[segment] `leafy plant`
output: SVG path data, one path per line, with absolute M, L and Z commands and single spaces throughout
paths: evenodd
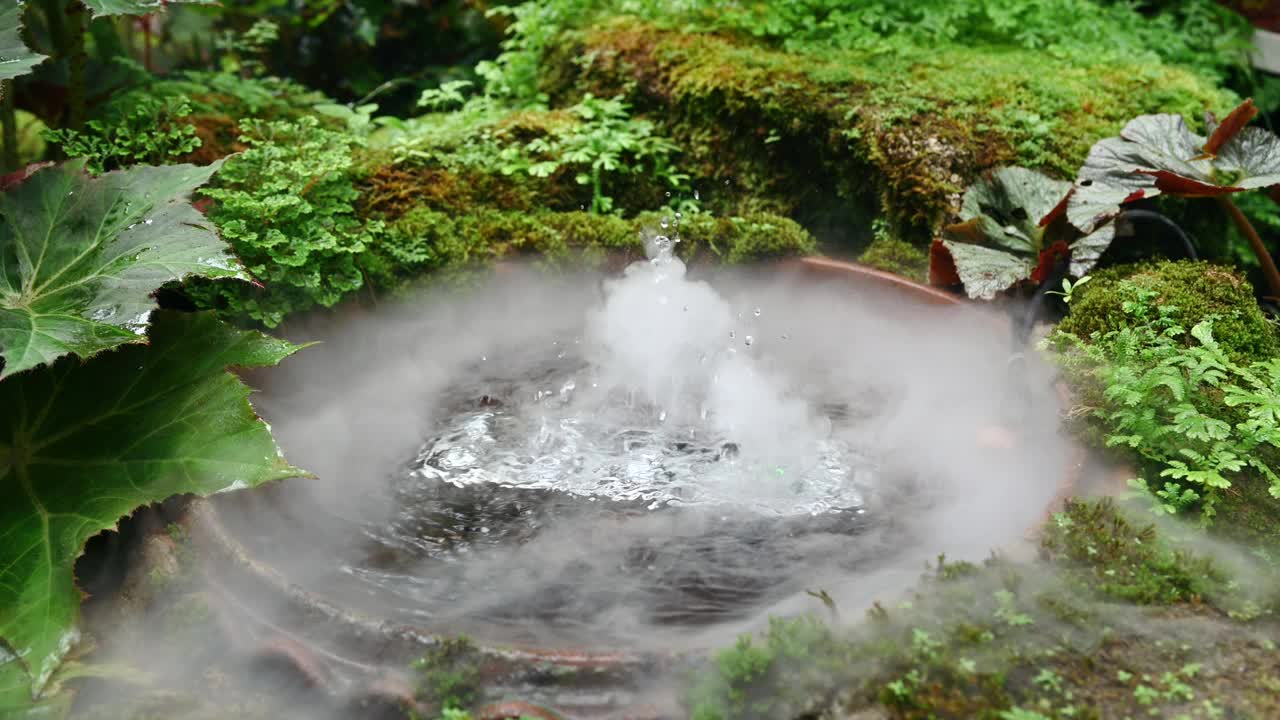
M 192 276 L 215 278 L 242 277 L 237 264 L 211 226 L 188 202 L 189 195 L 219 169 L 217 164 L 206 167 L 183 165 L 134 168 L 93 177 L 84 174 L 82 159 L 39 171 L 0 197 L 0 339 L 1 379 L 72 352 L 83 358 L 121 344 L 145 341 L 145 327 L 155 304 L 150 294 L 164 283 Z
M 244 34 L 226 30 L 215 42 L 216 47 L 224 53 L 220 60 L 221 71 L 229 74 L 256 77 L 262 76 L 266 71 L 266 67 L 260 58 L 268 47 L 279 38 L 279 25 L 270 19 L 260 18 Z
M 1076 290 L 1081 286 L 1091 280 L 1091 276 L 1085 276 L 1081 277 L 1074 283 L 1071 282 L 1069 278 L 1062 279 L 1062 291 L 1047 291 L 1047 294 L 1057 295 L 1062 297 L 1064 303 L 1070 304 Z
M 9 683 L 6 700 L 12 700 L 16 665 L 22 669 L 28 700 L 39 699 L 56 668 L 76 642 L 80 592 L 74 584 L 73 565 L 88 538 L 110 527 L 136 507 L 180 493 L 205 494 L 254 486 L 266 481 L 302 474 L 283 460 L 268 430 L 247 402 L 248 388 L 223 368 L 272 365 L 297 349 L 284 341 L 227 327 L 211 315 L 162 312 L 151 322 L 147 346 L 125 347 L 85 362 L 71 357 L 0 382 L 0 479 L 0 520 L 4 541 L 0 546 L 0 641 L 12 654 L 0 653 L 0 686 Z
M 358 195 L 351 182 L 352 148 L 358 141 L 348 134 L 323 128 L 314 117 L 304 117 L 295 122 L 250 120 L 243 122 L 246 133 L 241 139 L 250 149 L 227 160 L 214 187 L 204 192 L 217 202 L 208 214 L 260 286 L 241 283 L 194 283 L 187 289 L 200 306 L 216 308 L 231 317 L 254 320 L 270 327 L 278 325 L 288 313 L 317 305 L 328 307 L 364 285 L 358 258 L 365 250 L 369 229 L 355 214 L 353 203 Z
M 460 80 L 442 83 L 438 88 L 431 88 L 423 91 L 418 102 L 418 106 L 433 111 L 441 111 L 450 109 L 454 106 L 460 106 L 465 103 L 465 97 L 462 91 L 474 84 L 470 81 Z
M 990 172 L 966 191 L 960 213 L 961 222 L 945 227 L 941 238 L 935 239 L 930 251 L 930 281 L 942 285 L 962 284 L 970 297 L 990 300 L 999 293 L 1025 281 L 1043 282 L 1060 257 L 1070 257 L 1070 274 L 1083 277 L 1092 267 L 1115 236 L 1114 223 L 1100 224 L 1085 235 L 1069 222 L 1062 210 L 1072 185 L 1025 168 L 1005 167 Z
M 811 698 L 811 693 L 824 686 L 826 681 L 815 669 L 826 666 L 840 667 L 849 648 L 837 634 L 821 621 L 809 616 L 791 619 L 771 618 L 768 631 L 760 643 L 749 635 L 740 636 L 734 646 L 717 653 L 713 668 L 692 687 L 688 699 L 690 716 L 696 720 L 714 720 L 791 717 Z
M 95 173 L 135 164 L 160 164 L 196 150 L 202 144 L 194 126 L 181 120 L 191 114 L 192 108 L 189 99 L 183 96 L 159 98 L 144 95 L 119 117 L 88 122 L 84 129 L 65 129 L 47 130 L 44 136 L 47 141 L 57 144 L 66 156 L 87 158 L 87 167 Z
M 0 60 L 0 80 L 8 80 L 30 72 L 37 65 L 43 62 L 48 56 L 31 51 L 23 41 L 21 35 L 23 6 L 18 3 L 12 3 L 6 9 L 0 10 Z
M 562 111 L 513 111 L 489 97 L 473 97 L 454 112 L 433 114 L 398 124 L 390 123 L 370 140 L 373 147 L 389 150 L 399 162 L 437 164 L 450 169 L 466 169 L 525 176 L 550 181 L 569 173 L 576 184 L 591 187 L 591 211 L 604 214 L 616 210 L 609 186 L 628 176 L 644 176 L 672 190 L 682 188 L 689 178 L 672 163 L 679 146 L 657 132 L 652 121 L 631 116 L 629 105 L 620 97 L 605 99 L 586 94 L 580 102 Z M 426 92 L 427 104 L 449 104 L 460 100 L 459 85 Z M 696 200 L 684 209 L 696 210 Z
M 1059 332 L 1053 340 L 1065 351 L 1068 368 L 1100 390 L 1102 404 L 1091 411 L 1106 429 L 1106 445 L 1125 447 L 1143 458 L 1161 480 L 1141 476 L 1131 484 L 1152 496 L 1161 512 L 1174 513 L 1195 507 L 1208 522 L 1213 517 L 1222 493 L 1249 472 L 1257 473 L 1269 487 L 1270 496 L 1280 499 L 1280 475 L 1276 474 L 1274 448 L 1280 448 L 1280 361 L 1271 360 L 1241 365 L 1232 360 L 1213 336 L 1213 319 L 1203 320 L 1190 329 L 1191 346 L 1181 341 L 1188 331 L 1177 322 L 1178 308 L 1157 305 L 1154 291 L 1139 291 L 1136 299 L 1125 303 L 1124 311 L 1131 317 L 1132 326 L 1092 336 L 1087 344 L 1075 335 Z
M 419 687 L 416 696 L 445 711 L 464 711 L 476 702 L 480 694 L 481 677 L 475 645 L 465 636 L 443 639 L 427 653 L 411 665 L 419 680 Z
M 1122 204 L 1163 194 L 1187 197 L 1215 197 L 1249 241 L 1258 259 L 1272 295 L 1280 296 L 1280 274 L 1266 247 L 1246 217 L 1228 198 L 1231 194 L 1280 184 L 1280 138 L 1264 128 L 1246 126 L 1259 111 L 1248 99 L 1219 122 L 1211 115 L 1206 115 L 1207 137 L 1192 133 L 1180 115 L 1161 114 L 1140 116 L 1127 123 L 1119 136 L 1098 141 L 1091 150 L 1068 201 L 1066 213 L 1071 222 L 1087 233 L 1104 226 L 1120 212 Z
M 590 185 L 592 192 L 591 211 L 601 213 L 613 211 L 613 199 L 605 193 L 605 178 L 612 173 L 648 173 L 675 189 L 688 178 L 671 167 L 670 156 L 679 149 L 670 140 L 655 134 L 651 121 L 630 118 L 628 104 L 620 97 L 605 100 L 588 94 L 569 110 L 580 122 L 552 132 L 549 136 L 536 138 L 522 147 L 508 146 L 501 151 L 501 171 L 505 174 L 521 171 L 540 177 L 546 177 L 565 167 L 576 168 L 575 181 L 581 185 Z

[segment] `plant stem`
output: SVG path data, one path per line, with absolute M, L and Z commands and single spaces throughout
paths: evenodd
M 1280 272 L 1261 238 L 1251 223 L 1241 210 L 1225 195 L 1220 195 L 1215 198 L 1221 207 L 1227 212 L 1240 232 L 1246 237 L 1260 264 L 1271 297 L 1280 297 Z
M 0 156 L 0 168 L 7 172 L 16 169 L 18 163 L 17 132 L 13 93 L 13 79 L 0 81 L 0 121 L 3 125 L 3 152 Z
M 67 10 L 67 56 L 69 71 L 68 91 L 69 105 L 66 126 L 77 130 L 83 123 L 85 116 L 87 53 L 85 41 L 86 27 L 86 8 L 79 0 L 73 0 Z

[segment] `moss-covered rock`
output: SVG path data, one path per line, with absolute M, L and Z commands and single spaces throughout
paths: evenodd
M 598 266 L 610 259 L 624 262 L 644 257 L 643 233 L 658 231 L 664 218 L 661 213 L 643 213 L 632 219 L 581 212 L 524 211 L 477 207 L 461 215 L 423 205 L 386 224 L 373 243 L 364 264 L 377 287 L 390 288 L 429 271 L 482 266 L 504 258 L 534 257 L 551 266 L 566 262 Z M 705 214 L 689 215 L 679 222 L 677 254 L 687 261 L 712 260 L 729 264 L 812 253 L 816 245 L 812 236 L 792 220 L 767 213 L 754 213 L 739 217 L 715 217 Z
M 1213 335 L 1229 353 L 1242 360 L 1265 360 L 1275 358 L 1280 349 L 1275 326 L 1262 314 L 1255 300 L 1252 287 L 1238 271 L 1203 262 L 1181 261 L 1165 261 L 1113 267 L 1097 273 L 1073 295 L 1070 313 L 1058 328 L 1086 340 L 1091 334 L 1118 330 L 1131 324 L 1133 319 L 1124 312 L 1124 303 L 1136 300 L 1140 291 L 1155 291 L 1155 305 L 1178 307 L 1176 318 L 1187 329 L 1210 316 L 1216 316 Z
M 876 268 L 897 274 L 919 282 L 926 282 L 929 258 L 925 251 L 903 240 L 888 236 L 880 236 L 873 240 L 869 247 L 857 258 L 859 262 Z
M 634 17 L 615 17 L 567 34 L 545 59 L 544 88 L 561 103 L 588 91 L 601 97 L 623 92 L 685 149 L 684 166 L 698 182 L 716 191 L 707 194 L 717 212 L 737 212 L 748 206 L 797 216 L 831 211 L 822 204 L 840 196 L 846 219 L 865 221 L 854 243 L 870 241 L 868 213 L 881 212 L 912 239 L 926 236 L 955 210 L 964 187 L 983 169 L 1012 162 L 1071 177 L 1094 141 L 1115 133 L 1132 116 L 1154 112 L 1180 112 L 1196 122 L 1205 109 L 1224 110 L 1236 99 L 1195 72 L 1150 61 L 1090 60 L 1078 54 L 1065 57 L 1008 45 L 897 47 L 894 51 L 856 50 L 789 52 L 731 36 L 666 29 Z

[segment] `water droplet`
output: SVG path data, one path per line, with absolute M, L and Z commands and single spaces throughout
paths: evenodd
M 151 225 L 154 223 L 154 219 L 148 218 L 143 221 L 147 225 Z
M 481 359 L 482 362 L 486 362 L 487 360 L 487 356 L 482 355 L 480 359 Z
M 695 190 L 694 189 L 693 196 L 694 200 L 696 201 L 700 200 L 700 195 L 699 191 Z
M 483 534 L 487 534 L 490 532 L 490 528 L 486 527 L 481 527 L 479 531 Z
M 669 198 L 671 197 L 671 193 L 670 191 L 666 191 L 665 195 L 668 199 Z
M 664 229 L 668 228 L 670 224 L 669 219 L 665 216 L 660 219 L 660 226 Z
M 783 340 L 787 340 L 789 339 L 789 335 L 785 333 L 781 335 L 781 339 Z
M 758 307 L 757 307 L 753 310 L 753 313 L 756 317 L 760 317 L 762 313 L 762 309 Z
M 732 339 L 736 338 L 736 332 L 730 329 L 729 334 L 729 338 Z
M 665 421 L 667 417 L 667 412 L 664 410 L 659 413 L 659 417 L 658 418 L 659 422 L 665 422 Z
M 744 345 L 748 347 L 752 345 L 754 341 L 753 336 L 747 335 L 744 339 Z

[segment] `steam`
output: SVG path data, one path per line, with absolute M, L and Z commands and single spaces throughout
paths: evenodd
M 1007 371 L 1007 327 L 967 307 L 919 307 L 866 286 L 778 269 L 693 271 L 670 253 L 671 241 L 655 233 L 647 239 L 651 256 L 617 276 L 549 276 L 530 267 L 509 267 L 471 288 L 445 287 L 372 311 L 352 309 L 286 327 L 289 339 L 322 341 L 276 369 L 251 376 L 257 408 L 270 423 L 289 460 L 319 476 L 218 499 L 223 521 L 260 559 L 284 572 L 289 582 L 373 617 L 447 634 L 465 632 L 484 642 L 665 651 L 713 647 L 763 625 L 767 615 L 814 611 L 816 601 L 803 590 L 824 588 L 842 608 L 860 608 L 912 586 L 925 560 L 945 551 L 949 558 L 979 560 L 995 548 L 1017 544 L 1040 521 L 1067 464 L 1048 370 L 1033 368 L 1025 385 Z M 341 642 L 321 623 L 305 630 L 341 653 Z M 264 600 L 257 610 L 270 624 L 290 614 Z M 983 442 L 994 427 L 1010 442 Z
M 694 278 L 662 236 L 653 235 L 650 257 L 615 277 L 550 278 L 529 268 L 509 268 L 493 281 L 469 291 L 436 292 L 368 316 L 290 328 L 293 337 L 325 340 L 268 378 L 259 404 L 292 461 L 319 474 L 320 480 L 290 482 L 266 501 L 247 495 L 228 521 L 259 540 L 256 549 L 304 586 L 402 622 L 469 632 L 483 639 L 577 646 L 587 642 L 641 648 L 701 647 L 759 625 L 767 614 L 813 608 L 803 589 L 820 585 L 851 608 L 908 586 L 925 560 L 944 550 L 949 556 L 979 560 L 996 547 L 1018 542 L 1040 520 L 1067 464 L 1047 371 L 1024 386 L 1007 371 L 1007 331 L 998 321 L 970 308 L 918 308 L 869 288 L 773 270 L 707 273 Z M 697 630 L 666 624 L 682 603 Z M 1004 447 L 982 442 L 993 427 L 1013 440 Z

